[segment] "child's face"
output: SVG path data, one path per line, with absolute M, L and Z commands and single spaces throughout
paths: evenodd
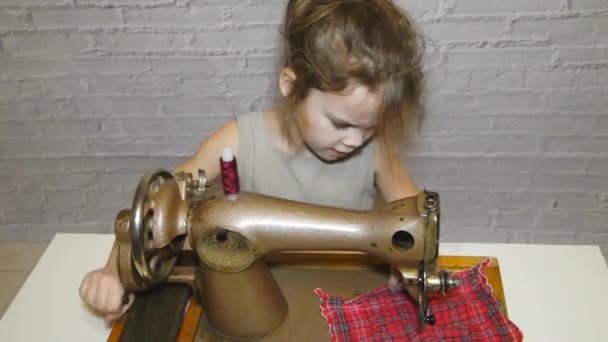
M 323 160 L 332 161 L 345 158 L 370 139 L 374 132 L 382 96 L 376 93 L 370 92 L 366 86 L 356 85 L 349 87 L 340 93 L 324 92 L 314 89 L 310 91 L 305 100 L 304 105 L 305 121 L 307 125 L 304 131 L 304 141 L 310 150 Z

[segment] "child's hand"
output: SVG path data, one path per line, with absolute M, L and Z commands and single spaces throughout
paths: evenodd
M 130 293 L 128 302 L 125 304 L 122 302 L 125 291 L 117 275 L 109 270 L 103 268 L 88 273 L 83 280 L 80 287 L 79 294 L 83 301 L 89 305 L 109 322 L 113 321 L 125 313 L 134 301 L 134 295 Z
M 390 270 L 390 274 L 387 287 L 394 290 L 399 289 L 403 286 L 402 276 L 400 272 L 395 266 L 391 265 Z

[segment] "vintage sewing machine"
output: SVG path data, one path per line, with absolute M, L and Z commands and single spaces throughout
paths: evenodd
M 139 318 L 139 323 L 133 322 L 138 300 L 126 318 L 115 325 L 110 340 L 126 341 L 143 332 L 125 333 L 129 325 L 139 325 L 142 330 L 156 329 L 163 320 L 177 320 L 170 329 L 170 339 L 179 340 L 217 341 L 226 340 L 307 341 L 329 340 L 328 328 L 320 313 L 318 300 L 313 293 L 314 288 L 320 287 L 332 294 L 350 297 L 385 284 L 388 278 L 389 265 L 394 265 L 403 278 L 403 288 L 418 304 L 419 330 L 435 322 L 427 300 L 434 295 L 441 295 L 459 283 L 451 277 L 451 270 L 473 265 L 477 260 L 470 261 L 441 259 L 438 254 L 440 219 L 439 195 L 425 190 L 414 197 L 389 203 L 378 209 L 367 211 L 353 211 L 302 203 L 246 192 L 227 197 L 221 189 L 209 188 L 202 170 L 198 174 L 180 173 L 175 175 L 163 169 L 144 175 L 138 187 L 130 210 L 123 210 L 116 216 L 115 229 L 120 280 L 128 291 L 144 293 L 151 292 L 162 284 L 181 283 L 188 290 L 179 309 L 164 313 L 166 303 L 157 308 L 148 308 L 147 318 Z M 502 289 L 496 288 L 498 297 L 502 297 Z M 158 341 L 169 338 L 156 336 Z

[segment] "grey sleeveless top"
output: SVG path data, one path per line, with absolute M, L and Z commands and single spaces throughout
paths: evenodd
M 242 190 L 304 202 L 358 210 L 372 209 L 375 194 L 374 181 L 373 144 L 368 144 L 357 154 L 343 161 L 331 164 L 323 162 L 311 153 L 301 153 L 295 156 L 289 155 L 274 146 L 269 135 L 263 112 L 255 112 L 239 116 L 237 120 L 239 135 L 238 171 Z

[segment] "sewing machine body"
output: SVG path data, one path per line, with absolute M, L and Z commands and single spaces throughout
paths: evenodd
M 417 196 L 390 203 L 379 209 L 367 211 L 354 211 L 302 203 L 246 192 L 228 198 L 219 190 L 207 189 L 203 173 L 173 175 L 160 169 L 143 177 L 137 189 L 131 210 L 122 210 L 115 221 L 119 272 L 122 283 L 128 291 L 142 291 L 162 283 L 177 282 L 192 286 L 194 302 L 200 301 L 204 317 L 199 336 L 207 335 L 276 340 L 277 334 L 294 334 L 290 321 L 301 326 L 306 320 L 304 312 L 316 312 L 317 321 L 322 323 L 317 300 L 312 291 L 316 287 L 325 287 L 329 293 L 350 297 L 384 284 L 388 278 L 388 264 L 396 266 L 404 279 L 404 291 L 418 302 L 420 329 L 433 320 L 426 302 L 430 296 L 444 292 L 457 285 L 448 272 L 439 268 L 439 197 L 435 193 L 424 191 Z M 322 324 L 321 329 L 327 333 L 327 326 Z

